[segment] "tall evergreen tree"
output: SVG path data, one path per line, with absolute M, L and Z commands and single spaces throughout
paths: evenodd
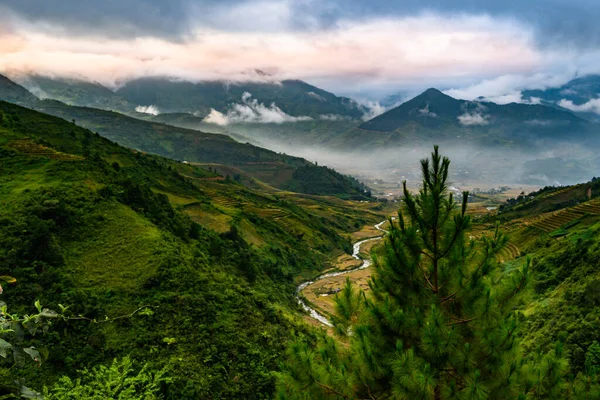
M 467 214 L 468 192 L 463 192 L 459 203 L 449 189 L 449 159 L 441 156 L 436 145 L 430 159 L 421 160 L 422 185 L 418 194 L 411 194 L 404 182 L 404 200 L 396 221 L 389 220 L 391 227 L 379 256 L 375 256 L 369 294 L 355 289 L 349 281 L 336 298 L 335 337 L 328 336 L 324 331 L 314 348 L 303 342 L 296 342 L 289 350 L 289 360 L 280 376 L 280 398 L 321 399 L 501 399 L 525 397 L 537 393 L 542 397 L 555 394 L 562 389 L 560 379 L 566 367 L 558 356 L 543 358 L 535 369 L 525 364 L 518 341 L 519 315 L 515 306 L 528 280 L 529 261 L 519 268 L 506 268 L 497 262 L 497 255 L 508 240 L 498 229 L 489 237 L 474 238 L 468 234 L 472 222 Z

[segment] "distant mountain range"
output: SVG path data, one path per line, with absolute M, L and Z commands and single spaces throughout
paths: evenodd
M 587 75 L 587 76 L 576 78 L 558 87 L 543 89 L 522 91 L 522 96 L 524 100 L 539 102 L 545 105 L 567 109 L 586 119 L 597 121 L 600 120 L 600 75 Z
M 77 122 L 127 146 L 175 158 L 242 165 L 257 178 L 280 188 L 289 187 L 275 166 L 271 175 L 260 175 L 259 168 L 248 165 L 257 161 L 250 155 L 258 151 L 263 162 L 281 162 L 276 152 L 298 155 L 352 173 L 358 173 L 365 168 L 378 171 L 401 171 L 423 155 L 422 150 L 435 143 L 451 149 L 463 149 L 465 156 L 464 175 L 478 173 L 479 179 L 503 179 L 509 174 L 514 181 L 551 183 L 557 181 L 568 183 L 590 178 L 598 165 L 594 150 L 600 147 L 598 124 L 584 113 L 571 112 L 566 106 L 581 107 L 594 102 L 600 78 L 589 77 L 576 80 L 559 89 L 523 92 L 523 96 L 533 104 L 514 103 L 502 105 L 482 100 L 472 101 L 456 99 L 432 88 L 366 122 L 360 120 L 366 109 L 350 99 L 339 97 L 301 81 L 291 80 L 275 83 L 243 83 L 207 82 L 194 83 L 163 78 L 146 78 L 130 81 L 115 92 L 97 83 L 35 77 L 21 80 L 42 97 L 55 98 L 72 105 L 83 105 L 85 109 L 49 101 L 36 102 L 33 108 Z M 233 141 L 200 150 L 187 139 L 195 131 L 225 134 L 237 140 L 236 150 L 228 153 L 227 148 Z M 4 78 L 0 99 L 23 104 L 31 101 L 33 94 Z M 287 158 L 283 163 L 294 169 L 300 164 Z M 121 113 L 107 113 L 99 110 L 116 110 Z
M 341 118 L 360 119 L 369 110 L 352 99 L 338 96 L 299 80 L 286 80 L 279 82 L 237 82 L 215 81 L 193 82 L 163 77 L 147 77 L 128 81 L 115 92 L 98 83 L 79 79 L 52 78 L 36 75 L 19 77 L 18 81 L 38 97 L 58 100 L 70 105 L 97 108 L 130 113 L 135 111 L 154 114 L 163 113 L 188 113 L 203 118 L 210 114 L 213 109 L 225 115 L 237 106 L 244 107 L 238 119 L 243 119 L 245 113 L 278 113 L 282 116 L 301 117 L 316 119 L 327 118 Z M 256 107 L 262 108 L 257 112 Z
M 211 109 L 226 113 L 232 104 L 243 103 L 245 97 L 249 95 L 259 103 L 269 107 L 273 104 L 286 114 L 296 117 L 307 116 L 313 118 L 319 118 L 323 115 L 339 115 L 359 119 L 366 112 L 365 108 L 349 98 L 340 97 L 299 80 L 286 80 L 279 82 L 268 83 L 250 82 L 226 82 L 220 81 L 195 83 L 184 81 L 178 81 L 165 78 L 142 78 L 128 82 L 116 92 L 131 103 L 143 106 L 155 106 L 162 112 L 186 112 L 198 115 L 208 115 Z
M 489 102 L 458 100 L 444 94 L 439 90 L 431 88 L 414 98 L 360 125 L 359 129 L 381 132 L 390 132 L 410 130 L 419 127 L 438 130 L 443 128 L 486 129 L 496 126 L 508 126 L 518 124 L 520 131 L 524 129 L 529 133 L 534 132 L 538 134 L 553 132 L 558 128 L 563 132 L 565 127 L 582 127 L 588 123 L 569 112 L 563 111 L 540 105 L 533 105 L 514 103 L 501 105 Z M 517 132 L 513 131 L 507 134 L 513 135 Z
M 94 131 L 107 138 L 132 149 L 164 156 L 176 160 L 207 164 L 217 164 L 233 167 L 237 174 L 245 174 L 244 179 L 259 187 L 266 184 L 279 189 L 289 190 L 318 195 L 333 195 L 344 198 L 365 199 L 368 188 L 351 177 L 343 175 L 329 168 L 318 166 L 302 158 L 282 154 L 246 143 L 240 143 L 223 134 L 215 134 L 181 128 L 157 122 L 134 118 L 117 112 L 88 107 L 80 107 L 72 106 L 56 100 L 40 100 L 21 86 L 0 75 L 0 100 L 20 104 L 44 113 L 62 118 Z M 105 92 L 92 85 L 87 85 L 88 89 Z
M 70 79 L 55 77 L 49 77 L 37 75 L 15 77 L 15 81 L 19 83 L 40 99 L 52 99 L 60 101 L 66 104 L 84 107 L 91 107 L 106 110 L 111 110 L 123 112 L 133 112 L 135 109 L 135 105 L 131 104 L 108 88 L 99 83 L 83 79 Z

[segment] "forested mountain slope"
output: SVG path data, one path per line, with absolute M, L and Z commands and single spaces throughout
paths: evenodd
M 0 99 L 4 98 L 8 101 L 15 102 L 48 114 L 55 115 L 94 131 L 124 146 L 141 151 L 160 155 L 181 161 L 222 164 L 238 168 L 254 178 L 280 189 L 302 191 L 307 194 L 330 195 L 353 199 L 368 199 L 368 188 L 354 178 L 340 174 L 334 170 L 317 166 L 302 158 L 290 156 L 245 143 L 238 142 L 225 135 L 206 133 L 134 118 L 116 112 L 87 107 L 75 107 L 56 100 L 39 100 L 24 88 L 0 75 L 0 82 L 6 82 L 0 89 Z M 96 91 L 109 90 L 90 83 L 91 87 Z M 307 176 L 317 177 L 315 183 L 306 181 Z M 297 171 L 301 166 L 303 171 Z M 308 168 L 310 174 L 305 173 Z
M 164 368 L 168 377 L 160 389 L 169 398 L 270 398 L 276 370 L 287 342 L 297 325 L 294 277 L 302 274 L 309 276 L 326 267 L 332 257 L 352 250 L 344 234 L 382 217 L 369 209 L 377 204 L 350 204 L 336 198 L 300 196 L 285 192 L 255 192 L 208 170 L 126 149 L 102 137 L 63 120 L 0 101 L 0 275 L 14 275 L 16 283 L 4 286 L 2 298 L 15 313 L 29 313 L 36 299 L 50 309 L 61 311 L 59 303 L 69 308 L 64 312 L 75 320 L 56 320 L 47 335 L 27 336 L 25 344 L 49 351 L 40 368 L 32 364 L 0 370 L 3 394 L 10 390 L 16 374 L 36 389 L 53 384 L 59 375 L 75 375 L 75 371 L 130 354 L 139 366 L 147 362 L 154 372 Z

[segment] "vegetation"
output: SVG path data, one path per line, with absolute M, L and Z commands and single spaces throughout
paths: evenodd
M 496 229 L 492 237 L 483 237 L 477 245 L 466 236 L 471 221 L 466 214 L 468 193 L 464 193 L 459 208 L 447 190 L 449 160 L 440 156 L 436 147 L 431 159 L 422 161 L 423 184 L 417 196 L 404 189 L 404 204 L 397 223 L 392 225 L 380 256 L 375 258 L 375 270 L 371 280 L 369 294 L 356 290 L 349 281 L 343 291 L 336 297 L 335 339 L 323 334 L 314 347 L 301 340 L 289 347 L 288 362 L 279 382 L 281 398 L 396 398 L 451 399 L 596 397 L 600 392 L 595 367 L 590 367 L 572 383 L 567 382 L 568 363 L 560 340 L 549 353 L 537 352 L 523 353 L 520 341 L 521 314 L 517 310 L 529 280 L 530 262 L 520 265 L 498 264 L 496 255 L 506 243 L 506 238 Z M 588 365 L 595 365 L 596 347 L 590 348 L 586 360 Z
M 12 382 L 17 377 L 39 391 L 46 385 L 48 395 L 63 399 L 66 392 L 87 393 L 108 374 L 131 383 L 140 393 L 157 390 L 162 398 L 268 398 L 273 394 L 276 371 L 293 331 L 308 332 L 298 317 L 294 278 L 303 274 L 309 276 L 327 266 L 331 259 L 352 249 L 344 235 L 362 225 L 382 219 L 366 202 L 358 209 L 338 199 L 296 195 L 288 192 L 254 192 L 213 172 L 182 163 L 125 149 L 98 135 L 63 120 L 0 102 L 0 275 L 13 275 L 18 284 L 5 286 L 3 296 L 17 315 L 25 315 L 36 300 L 54 310 L 62 304 L 75 319 L 57 319 L 46 335 L 23 338 L 22 347 L 48 348 L 48 358 L 39 366 L 28 364 L 0 369 L 1 382 Z M 133 364 L 131 373 L 122 364 L 127 356 Z M 111 374 L 114 369 L 122 371 L 121 377 Z
M 294 180 L 294 172 L 301 167 L 317 167 L 304 159 L 278 153 L 246 143 L 237 142 L 228 136 L 181 128 L 131 117 L 112 111 L 88 107 L 75 107 L 56 100 L 39 100 L 24 88 L 0 74 L 0 95 L 0 99 L 24 105 L 45 113 L 60 117 L 96 132 L 124 146 L 144 152 L 160 155 L 181 161 L 222 164 L 241 169 L 247 174 L 276 188 L 296 187 L 301 189 L 306 186 L 303 182 Z M 102 108 L 110 108 L 107 104 L 120 104 L 113 109 L 122 110 L 130 107 L 118 96 L 109 97 L 110 90 L 97 84 L 65 80 L 55 80 L 38 77 L 30 77 L 34 82 L 38 81 L 56 97 L 63 98 L 63 91 L 65 96 L 86 97 L 84 104 Z M 331 183 L 342 192 L 324 192 L 315 194 L 334 195 L 346 198 L 357 198 L 368 199 L 352 180 L 345 176 L 318 166 L 313 172 L 313 176 L 323 175 L 320 179 Z M 14 108 L 11 114 L 19 114 L 22 110 Z M 93 99 L 97 100 L 100 104 L 94 104 Z M 139 117 L 144 114 L 131 114 Z
M 230 145 L 233 165 L 184 163 L 129 149 L 66 121 L 0 101 L 0 293 L 7 304 L 0 303 L 0 396 L 56 399 L 89 398 L 154 399 L 229 398 L 271 398 L 277 389 L 281 398 L 564 398 L 591 399 L 600 397 L 599 276 L 600 211 L 598 179 L 576 186 L 544 189 L 508 202 L 497 215 L 473 224 L 466 211 L 467 194 L 457 202 L 448 191 L 449 162 L 435 150 L 430 161 L 422 162 L 423 186 L 418 194 L 406 193 L 398 221 L 391 223 L 384 247 L 375 250 L 373 277 L 368 291 L 362 292 L 349 283 L 338 295 L 334 330 L 319 333 L 302 322 L 295 296 L 297 282 L 320 273 L 338 256 L 352 251 L 348 233 L 381 220 L 383 203 L 344 201 L 370 197 L 363 185 L 330 169 L 209 134 L 168 127 L 89 109 L 75 109 L 53 101 L 36 104 L 83 120 L 133 147 L 133 140 L 158 150 L 149 151 L 170 156 L 190 146 L 189 138 Z M 203 150 L 227 158 L 220 148 Z M 510 244 L 497 226 L 510 233 Z

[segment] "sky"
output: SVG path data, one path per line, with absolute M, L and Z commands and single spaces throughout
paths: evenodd
M 28 73 L 90 78 L 113 88 L 134 77 L 158 75 L 187 79 L 264 80 L 301 79 L 338 94 L 365 99 L 378 99 L 393 93 L 413 94 L 429 87 L 437 87 L 456 97 L 470 99 L 482 96 L 501 102 L 519 101 L 521 89 L 542 88 L 562 84 L 576 76 L 600 72 L 600 1 L 594 0 L 401 0 L 53 0 L 0 0 L 0 72 L 9 74 Z

